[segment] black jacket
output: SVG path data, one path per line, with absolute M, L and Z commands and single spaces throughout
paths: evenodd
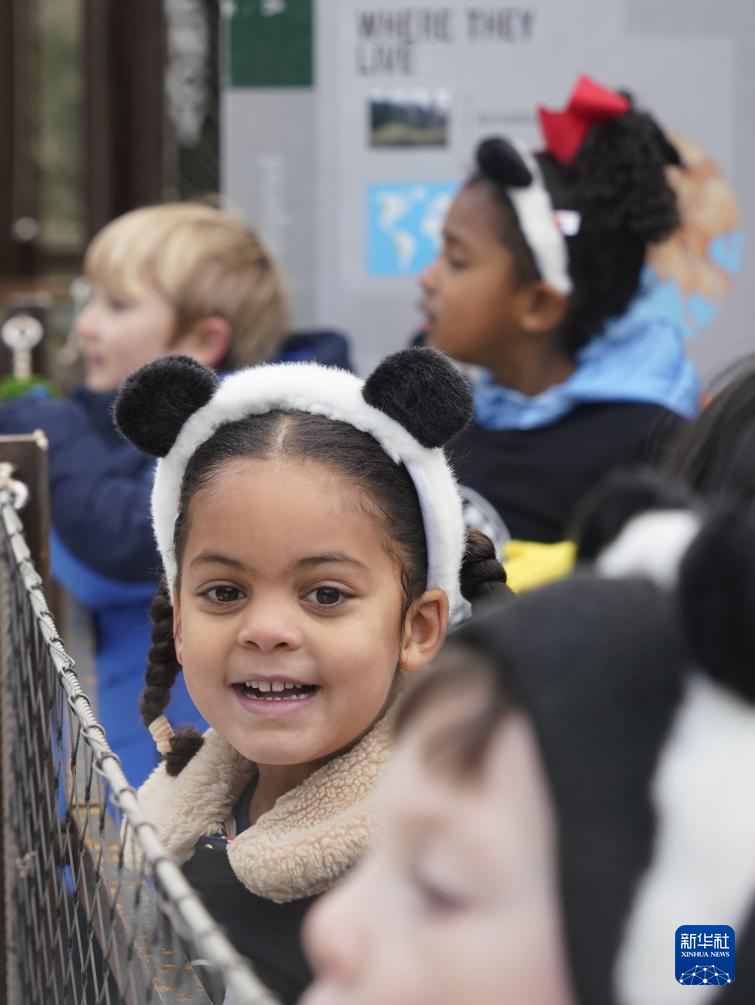
M 182 866 L 186 878 L 199 893 L 209 912 L 216 918 L 222 918 L 227 935 L 238 951 L 252 962 L 255 972 L 265 986 L 275 993 L 283 1005 L 295 1005 L 313 978 L 303 953 L 300 936 L 304 915 L 317 898 L 312 896 L 281 903 L 277 903 L 250 892 L 241 882 L 231 868 L 223 838 L 203 837 L 197 842 L 193 857 Z
M 514 538 L 544 542 L 554 542 L 565 538 L 576 504 L 609 473 L 620 467 L 651 463 L 684 419 L 657 404 L 612 402 L 580 405 L 554 423 L 529 430 L 492 430 L 473 425 L 455 440 L 451 448 L 453 465 L 459 481 L 480 493 L 497 509 Z

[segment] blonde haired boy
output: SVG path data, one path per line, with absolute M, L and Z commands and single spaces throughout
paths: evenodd
M 133 785 L 141 783 L 156 763 L 153 743 L 141 726 L 138 707 L 150 637 L 148 607 L 154 592 L 158 563 L 149 514 L 153 464 L 116 434 L 110 412 L 114 396 L 126 376 L 139 366 L 170 353 L 183 353 L 219 370 L 229 370 L 276 356 L 288 334 L 288 310 L 281 272 L 261 240 L 243 220 L 221 209 L 199 204 L 169 204 L 134 210 L 110 223 L 94 238 L 86 254 L 85 269 L 92 294 L 74 323 L 85 366 L 85 382 L 64 401 L 35 397 L 21 398 L 0 408 L 0 434 L 26 433 L 41 427 L 49 439 L 53 526 L 51 552 L 53 574 L 91 613 L 96 641 L 97 711 Z M 173 720 L 203 726 L 181 683 L 175 686 L 171 709 Z
M 239 216 L 205 204 L 173 203 L 134 210 L 111 222 L 93 240 L 85 257 L 85 271 L 91 285 L 91 298 L 77 319 L 76 328 L 86 364 L 86 384 L 93 390 L 115 390 L 130 371 L 171 351 L 188 355 L 207 365 L 224 370 L 250 365 L 275 355 L 287 335 L 289 318 L 282 274 L 262 240 Z

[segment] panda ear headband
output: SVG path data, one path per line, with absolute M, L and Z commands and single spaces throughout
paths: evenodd
M 466 540 L 459 491 L 442 446 L 469 423 L 473 411 L 468 384 L 446 358 L 432 349 L 408 349 L 386 358 L 365 382 L 350 373 L 310 362 L 261 365 L 240 370 L 221 382 L 214 372 L 187 357 L 169 356 L 148 364 L 126 378 L 114 406 L 115 421 L 121 433 L 143 452 L 158 458 L 152 498 L 152 523 L 168 583 L 173 589 L 177 574 L 173 537 L 184 471 L 192 455 L 219 427 L 246 417 L 276 410 L 312 413 L 349 424 L 371 435 L 396 464 L 403 463 L 414 483 L 422 513 L 428 553 L 427 588 L 441 587 L 448 596 L 452 621 L 460 621 L 470 609 L 460 592 L 460 571 Z
M 568 252 L 564 236 L 572 236 L 580 230 L 580 214 L 572 210 L 555 211 L 544 182 L 541 170 L 534 156 L 523 147 L 513 144 L 503 137 L 492 137 L 482 141 L 477 149 L 476 157 L 478 169 L 483 176 L 504 188 L 514 208 L 520 227 L 544 282 L 563 295 L 569 295 L 573 288 L 568 269 Z
M 562 295 L 570 295 L 573 287 L 568 271 L 568 253 L 565 238 L 578 234 L 581 224 L 580 214 L 576 210 L 554 209 L 536 158 L 522 146 L 513 144 L 501 137 L 493 137 L 482 141 L 477 150 L 477 165 L 482 175 L 505 188 L 515 210 L 522 231 L 544 281 Z M 565 168 L 571 166 L 589 132 L 594 125 L 620 118 L 632 107 L 628 99 L 583 75 L 578 79 L 566 107 L 559 112 L 540 107 L 538 111 L 546 152 Z

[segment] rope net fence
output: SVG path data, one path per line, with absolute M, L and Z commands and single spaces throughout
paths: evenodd
M 135 796 L 78 680 L 74 666 L 59 638 L 16 511 L 24 487 L 6 478 L 0 485 L 0 733 L 2 816 L 0 931 L 3 937 L 0 1000 L 11 1005 L 146 1005 L 150 1003 L 188 1003 L 192 1005 L 277 1005 L 213 920 L 143 816 Z

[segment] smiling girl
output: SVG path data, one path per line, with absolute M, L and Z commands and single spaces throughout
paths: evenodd
M 159 456 L 153 496 L 153 518 L 168 589 L 154 604 L 155 632 L 141 712 L 166 759 L 140 790 L 140 798 L 161 837 L 265 982 L 286 1002 L 295 1000 L 310 978 L 298 944 L 301 918 L 312 901 L 358 860 L 371 842 L 372 818 L 369 797 L 388 757 L 392 707 L 405 677 L 429 663 L 443 642 L 448 620 L 464 617 L 470 599 L 506 586 L 491 544 L 479 536 L 465 543 L 459 494 L 441 446 L 467 422 L 471 407 L 467 386 L 444 357 L 431 350 L 409 350 L 385 361 L 365 384 L 350 374 L 309 364 L 266 366 L 240 371 L 219 385 L 212 372 L 177 356 L 142 368 L 123 387 L 115 413 L 122 432 L 144 451 Z M 174 735 L 163 713 L 179 669 L 198 709 L 212 727 L 204 738 L 191 729 Z

